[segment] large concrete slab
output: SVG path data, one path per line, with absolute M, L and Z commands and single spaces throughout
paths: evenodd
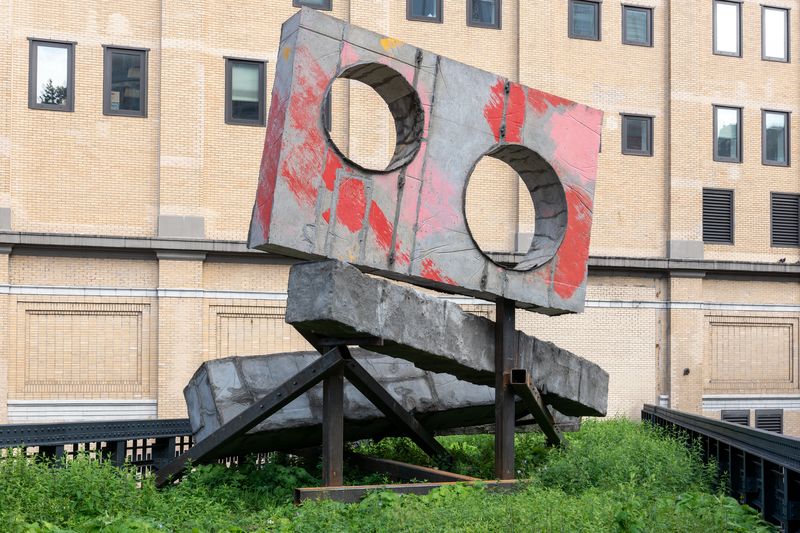
M 384 346 L 370 346 L 370 350 L 407 360 L 424 370 L 451 374 L 462 380 L 481 385 L 494 385 L 494 322 L 464 311 L 458 305 L 382 279 L 365 275 L 351 265 L 337 261 L 295 264 L 290 270 L 286 321 L 302 332 L 347 339 L 356 339 L 371 336 L 383 338 Z M 517 331 L 519 350 L 515 367 L 527 369 L 545 402 L 564 414 L 575 416 L 605 416 L 607 406 L 608 374 L 598 365 L 547 342 Z
M 283 25 L 258 186 L 247 246 L 302 259 L 337 258 L 386 277 L 440 290 L 494 300 L 498 297 L 514 300 L 518 306 L 553 315 L 583 310 L 602 112 L 346 23 L 305 7 Z M 477 247 L 467 223 L 464 201 L 466 188 L 474 166 L 484 155 L 500 159 L 519 172 L 535 206 L 535 230 L 530 247 L 514 269 L 498 263 Z M 372 87 L 383 99 L 394 118 L 397 141 L 393 157 L 386 169 L 365 169 L 343 155 L 325 130 L 323 106 L 334 79 L 354 79 Z
M 232 357 L 205 362 L 196 372 L 184 391 L 195 442 L 202 440 L 264 395 L 270 392 L 320 356 L 317 352 L 296 352 L 244 357 Z M 427 372 L 416 368 L 411 362 L 355 348 L 353 357 L 427 428 L 433 432 L 488 424 L 494 421 L 494 388 L 463 382 L 450 375 Z M 322 389 L 321 383 L 251 430 L 246 437 L 230 446 L 230 453 L 240 454 L 254 451 L 287 450 L 313 446 L 321 443 Z M 398 428 L 392 426 L 374 406 L 352 385 L 345 381 L 345 439 L 349 440 L 398 434 Z M 575 421 L 561 416 L 558 421 L 568 427 L 575 426 Z M 518 415 L 524 416 L 523 406 L 518 404 Z

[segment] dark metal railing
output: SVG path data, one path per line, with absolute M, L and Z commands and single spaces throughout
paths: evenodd
M 716 462 L 721 478 L 728 480 L 728 490 L 731 495 L 761 512 L 765 520 L 777 525 L 785 532 L 800 532 L 800 439 L 719 420 L 645 404 L 641 414 L 643 420 L 664 428 L 674 434 L 684 434 L 687 438 L 687 444 L 700 447 L 704 460 Z
M 77 453 L 84 452 L 94 456 L 101 455 L 121 466 L 127 462 L 137 468 L 141 473 L 158 468 L 191 447 L 191 429 L 188 419 L 166 419 L 160 420 L 116 421 L 34 424 L 0 425 L 0 449 L 21 448 L 28 454 L 37 454 L 57 458 L 73 456 Z

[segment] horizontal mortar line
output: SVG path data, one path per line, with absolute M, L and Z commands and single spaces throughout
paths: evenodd
M 15 295 L 70 296 L 128 297 L 230 299 L 260 300 L 285 302 L 288 294 L 284 292 L 229 291 L 180 288 L 160 288 L 156 289 L 138 288 L 73 287 L 61 286 L 14 285 L 0 285 L 0 294 Z M 653 309 L 720 310 L 743 311 L 800 312 L 800 305 L 782 304 L 752 304 L 701 302 L 675 302 L 644 300 L 606 300 L 586 299 L 586 308 L 610 308 Z M 438 298 L 462 305 L 493 305 L 493 303 L 482 299 L 460 296 L 439 296 Z

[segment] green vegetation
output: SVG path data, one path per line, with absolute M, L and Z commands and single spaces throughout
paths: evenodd
M 712 473 L 678 440 L 665 436 L 656 429 L 622 420 L 587 422 L 579 433 L 569 435 L 569 446 L 561 450 L 545 450 L 541 434 L 526 434 L 517 436 L 517 462 L 520 478 L 530 479 L 512 492 L 494 493 L 479 487 L 456 485 L 439 489 L 426 496 L 400 496 L 387 492 L 374 492 L 358 504 L 348 505 L 331 502 L 311 502 L 298 507 L 290 504 L 293 487 L 318 485 L 318 465 L 305 465 L 296 458 L 276 453 L 267 464 L 257 466 L 253 463 L 230 469 L 217 465 L 197 467 L 183 482 L 163 491 L 156 490 L 150 477 L 139 482 L 133 469 L 121 469 L 80 456 L 54 468 L 45 461 L 16 456 L 0 460 L 0 530 L 25 532 L 102 531 L 299 531 L 303 532 L 386 531 L 567 531 L 691 532 L 742 531 L 775 531 L 751 510 L 716 492 Z M 452 469 L 468 475 L 490 477 L 493 467 L 493 440 L 492 436 L 445 437 L 440 440 L 457 458 Z M 362 444 L 357 451 L 426 465 L 429 459 L 406 439 L 385 439 L 377 443 Z M 382 482 L 378 477 L 354 474 L 348 482 Z

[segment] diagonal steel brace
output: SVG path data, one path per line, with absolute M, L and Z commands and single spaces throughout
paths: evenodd
M 337 350 L 331 349 L 319 359 L 299 372 L 280 386 L 266 395 L 178 457 L 157 471 L 156 484 L 159 488 L 182 476 L 188 463 L 200 463 L 223 456 L 226 450 L 234 449 L 236 440 L 261 422 L 294 400 L 329 375 L 342 367 L 343 363 L 342 357 Z
M 557 446 L 561 445 L 565 442 L 561 433 L 557 428 L 551 413 L 544 403 L 538 390 L 532 386 L 530 376 L 526 369 L 512 369 L 507 376 L 511 387 L 516 395 L 520 397 L 527 410 L 531 413 L 545 435 L 547 440 L 547 444 L 551 446 Z

